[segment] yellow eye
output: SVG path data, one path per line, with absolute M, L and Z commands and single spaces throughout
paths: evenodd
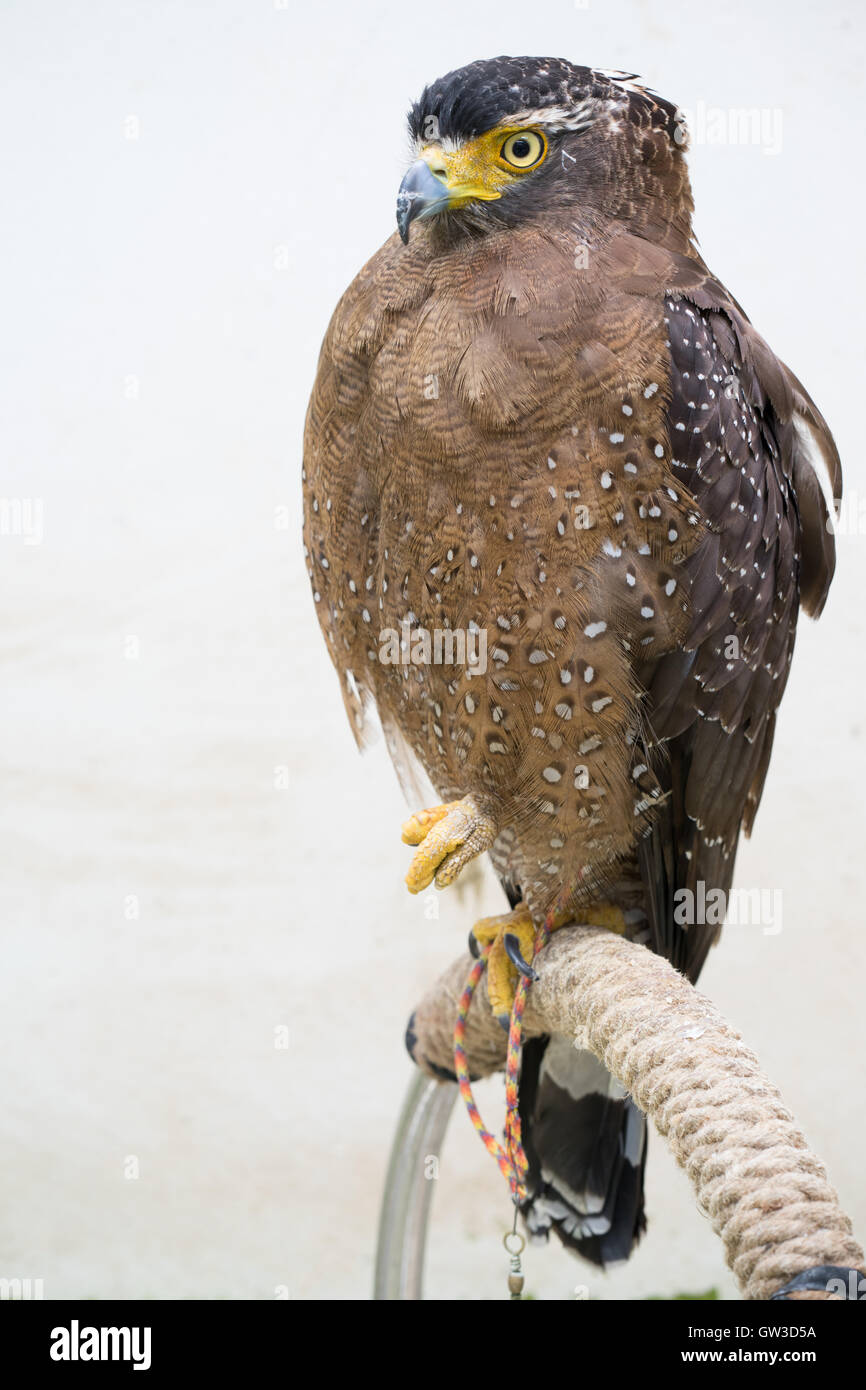
M 508 137 L 501 149 L 500 154 L 501 159 L 513 167 L 521 169 L 528 169 L 539 163 L 546 153 L 546 143 L 543 137 L 534 131 L 527 130 L 518 132 Z

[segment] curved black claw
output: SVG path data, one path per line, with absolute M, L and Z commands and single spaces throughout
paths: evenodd
M 470 953 L 475 960 L 479 959 L 481 954 L 481 948 L 473 930 L 470 930 L 468 938 L 468 948 Z
M 408 1022 L 404 1037 L 404 1041 L 406 1049 L 412 1061 L 415 1062 L 414 1050 L 417 1043 L 417 1035 L 415 1031 L 415 1020 L 416 1016 L 414 1011 Z
M 519 939 L 511 933 L 506 933 L 503 938 L 503 944 L 507 955 L 520 974 L 532 982 L 536 981 L 540 978 L 531 965 L 526 962 L 521 953 Z

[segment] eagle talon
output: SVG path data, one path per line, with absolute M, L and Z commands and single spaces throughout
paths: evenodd
M 525 959 L 521 953 L 520 942 L 517 936 L 512 933 L 504 933 L 503 938 L 503 943 L 506 954 L 521 975 L 533 982 L 539 980 L 539 975 Z
M 470 935 L 470 950 L 477 959 L 484 946 L 490 946 L 487 961 L 487 990 L 492 1013 L 507 1032 L 516 988 L 520 975 L 533 982 L 540 978 L 531 962 L 534 958 L 537 929 L 527 906 L 521 902 L 513 911 L 484 919 L 476 923 Z M 625 922 L 620 909 L 611 904 L 602 902 L 592 904 L 581 910 L 576 919 L 573 909 L 554 910 L 546 919 L 547 928 L 552 932 L 572 920 L 604 926 L 619 933 L 625 932 Z
M 528 908 L 522 903 L 513 911 L 482 919 L 474 925 L 470 939 L 475 941 L 475 948 L 479 955 L 483 947 L 490 945 L 487 961 L 487 991 L 492 1013 L 507 1032 L 516 988 L 521 973 L 531 979 L 537 976 L 526 960 L 533 957 L 536 929 Z
M 402 841 L 419 847 L 406 877 L 407 888 L 414 894 L 426 889 L 433 881 L 440 890 L 452 883 L 465 865 L 492 846 L 498 833 L 497 825 L 490 814 L 471 795 L 460 800 L 424 810 L 412 816 L 402 827 Z

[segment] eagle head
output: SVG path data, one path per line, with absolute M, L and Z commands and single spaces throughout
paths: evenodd
M 397 225 L 405 244 L 412 221 L 432 219 L 440 236 L 470 235 L 563 210 L 589 226 L 601 219 L 620 218 L 658 239 L 690 239 L 692 202 L 684 154 L 688 142 L 684 120 L 678 108 L 642 86 L 633 74 L 580 67 L 555 58 L 502 57 L 477 61 L 452 72 L 428 86 L 408 114 L 414 161 L 402 181 L 397 200 Z

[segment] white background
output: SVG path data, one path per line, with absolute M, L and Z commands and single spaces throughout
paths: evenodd
M 300 552 L 300 436 L 319 345 L 338 294 L 394 226 L 395 193 L 406 162 L 405 111 L 427 81 L 476 57 L 529 52 L 633 70 L 684 108 L 754 106 L 782 111 L 782 150 L 699 144 L 691 155 L 701 249 L 778 353 L 793 365 L 835 428 L 855 519 L 863 486 L 862 123 L 863 28 L 857 4 L 735 0 L 719 6 L 625 0 L 398 3 L 52 3 L 5 4 L 1 21 L 2 496 L 43 499 L 43 543 L 2 535 L 2 865 L 0 1276 L 43 1278 L 46 1297 L 237 1297 L 368 1298 L 377 1207 L 391 1131 L 411 1068 L 401 1046 L 405 1019 L 430 980 L 462 949 L 472 919 L 502 902 L 492 882 L 443 895 L 438 922 L 404 892 L 403 803 L 382 748 L 357 756 L 314 616 Z M 784 891 L 783 931 L 730 928 L 701 983 L 746 1035 L 824 1159 L 862 1238 L 866 1233 L 863 1015 L 864 535 L 849 523 L 828 611 L 818 627 L 804 623 L 755 837 L 741 852 L 737 883 Z M 528 1288 L 540 1298 L 566 1299 L 582 1281 L 598 1299 L 733 1288 L 719 1244 L 656 1135 L 647 1184 L 650 1232 L 629 1266 L 603 1278 L 552 1247 L 527 1259 Z M 502 1298 L 506 1268 L 499 1237 L 509 1214 L 501 1176 L 459 1113 L 442 1156 L 428 1284 L 429 1297 Z M 480 1095 L 494 1122 L 500 1087 L 491 1082 Z

